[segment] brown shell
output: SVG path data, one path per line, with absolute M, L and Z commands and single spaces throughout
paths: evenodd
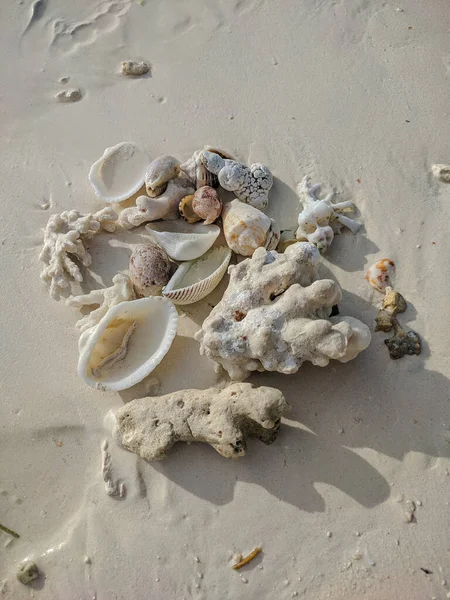
M 199 216 L 206 224 L 211 224 L 219 218 L 222 212 L 223 205 L 218 193 L 212 186 L 202 186 L 196 190 L 193 196 L 192 204 L 192 208 L 195 214 Z
M 146 297 L 154 295 L 158 295 L 170 279 L 172 266 L 170 261 L 163 249 L 158 246 L 151 244 L 141 244 L 135 248 L 130 258 L 129 269 L 130 279 L 137 294 Z
M 205 186 L 218 187 L 219 184 L 217 175 L 209 172 L 206 168 L 202 161 L 202 155 L 205 150 L 216 153 L 222 157 L 222 158 L 234 160 L 234 158 L 226 152 L 208 145 L 207 145 L 201 150 L 197 151 L 184 163 L 180 165 L 180 170 L 184 172 L 195 185 L 197 190 L 198 189 Z
M 193 203 L 194 195 L 191 194 L 186 196 L 181 200 L 179 204 L 179 208 L 180 216 L 188 222 L 192 224 L 197 222 L 201 220 L 200 216 L 195 213 L 193 209 Z

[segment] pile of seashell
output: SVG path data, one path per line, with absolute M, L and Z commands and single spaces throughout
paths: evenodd
M 335 233 L 345 226 L 355 233 L 361 225 L 341 213 L 355 209 L 351 202 L 331 203 L 332 193 L 321 201 L 317 196 L 321 186 L 310 186 L 306 177 L 299 189 L 301 208 L 297 232 L 280 232 L 278 224 L 263 211 L 268 207 L 273 178 L 268 166 L 258 163 L 247 166 L 237 161 L 226 151 L 207 145 L 182 163 L 172 156 L 161 156 L 151 161 L 145 152 L 133 143 L 124 142 L 107 149 L 90 169 L 89 180 L 98 198 L 106 203 L 117 224 L 130 230 L 144 224 L 150 242 L 136 247 L 130 258 L 129 275 L 117 274 L 110 288 L 95 290 L 89 294 L 67 298 L 67 304 L 80 307 L 97 304 L 98 308 L 80 320 L 78 326 L 82 331 L 79 343 L 80 356 L 78 372 L 88 385 L 105 390 L 122 390 L 140 381 L 152 371 L 169 350 L 177 331 L 178 316 L 174 304 L 184 305 L 200 301 L 216 288 L 226 273 L 233 253 L 243 257 L 252 257 L 257 247 L 282 252 L 291 244 L 303 239 L 314 243 L 321 252 L 329 246 Z M 71 246 L 66 242 L 67 226 L 60 230 L 50 229 L 50 220 L 45 234 L 52 237 L 52 256 L 46 258 L 56 265 L 70 264 Z M 83 279 L 80 273 L 57 268 L 60 289 Z M 79 256 L 83 249 L 83 231 L 71 234 L 79 239 Z M 236 198 L 230 200 L 226 192 L 232 192 Z M 222 231 L 225 243 L 218 240 Z M 61 283 L 61 269 L 65 278 Z

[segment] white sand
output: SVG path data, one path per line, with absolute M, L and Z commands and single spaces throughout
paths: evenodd
M 143 7 L 135 0 L 39 0 L 30 24 L 30 0 L 3 2 L 1 13 L 1 207 L 2 293 L 0 440 L 0 522 L 21 533 L 19 541 L 0 531 L 0 580 L 5 598 L 50 600 L 287 599 L 446 599 L 450 588 L 449 535 L 450 444 L 448 320 L 450 188 L 430 177 L 431 163 L 449 163 L 450 12 L 448 0 L 389 2 L 382 0 L 146 0 Z M 398 263 L 396 286 L 411 304 L 402 320 L 424 338 L 423 355 L 391 361 L 381 335 L 376 333 L 368 350 L 352 363 L 321 368 L 304 365 L 296 376 L 257 375 L 252 381 L 279 387 L 293 407 L 272 447 L 253 441 L 244 460 L 228 462 L 205 445 L 178 445 L 164 462 L 148 464 L 110 445 L 113 476 L 126 483 L 127 497 L 119 501 L 107 495 L 101 471 L 101 443 L 109 435 L 103 416 L 127 400 L 147 394 L 152 379 L 119 395 L 91 390 L 76 376 L 78 311 L 52 300 L 39 278 L 42 229 L 50 213 L 75 208 L 89 212 L 102 208 L 87 181 L 88 169 L 108 145 L 133 140 L 153 156 L 168 153 L 184 159 L 205 143 L 220 144 L 246 162 L 264 161 L 278 178 L 271 194 L 270 212 L 284 228 L 294 225 L 298 209 L 295 186 L 305 173 L 342 191 L 341 198 L 355 200 L 365 224 L 365 232 L 337 237 L 321 271 L 335 275 L 345 290 L 341 310 L 372 325 L 380 296 L 362 279 L 366 266 L 385 255 Z M 207 387 L 217 381 L 211 362 L 198 356 L 198 344 L 191 338 L 209 309 L 205 302 L 182 319 L 181 334 L 155 375 L 164 394 L 181 387 Z M 83 289 L 110 284 L 113 275 L 128 264 L 129 244 L 143 241 L 140 233 L 98 235 L 91 245 L 93 264 Z M 15 581 L 15 567 L 26 557 L 34 558 L 47 577 L 30 589 Z M 149 60 L 152 74 L 134 80 L 120 75 L 121 60 Z M 231 570 L 231 555 L 250 551 L 260 544 L 264 552 L 241 572 Z M 53 98 L 59 91 L 79 88 L 83 95 L 81 101 L 62 103 Z M 417 502 L 416 522 L 406 523 L 407 499 Z

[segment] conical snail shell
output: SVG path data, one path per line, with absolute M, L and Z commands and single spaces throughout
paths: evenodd
M 252 256 L 257 247 L 266 247 L 268 236 L 272 236 L 272 220 L 266 215 L 259 210 L 238 200 L 234 200 L 224 207 L 222 215 L 224 234 L 228 245 L 235 253 L 245 256 Z
M 204 150 L 213 152 L 224 158 L 235 160 L 230 155 L 222 150 L 207 145 L 201 150 L 197 151 L 184 163 L 180 165 L 180 169 L 184 172 L 195 185 L 196 189 L 205 186 L 217 187 L 219 184 L 217 175 L 209 172 L 203 163 L 202 158 Z

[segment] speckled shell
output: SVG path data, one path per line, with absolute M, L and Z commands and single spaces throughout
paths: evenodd
M 391 259 L 384 258 L 371 265 L 367 271 L 365 277 L 371 286 L 383 293 L 385 292 L 387 287 L 391 285 L 392 281 L 391 281 L 395 271 L 395 264 Z
M 195 261 L 191 261 L 181 264 L 163 291 L 163 296 L 167 297 L 175 304 L 185 305 L 200 301 L 213 291 L 224 277 L 230 261 L 232 252 L 227 246 L 221 246 L 210 250 L 203 256 Z M 186 285 L 189 274 L 196 270 L 200 280 L 194 282 L 190 285 Z
M 203 220 L 206 225 L 211 224 L 219 218 L 221 214 L 223 205 L 218 193 L 212 186 L 204 186 L 197 189 L 193 196 L 192 205 L 193 211 Z
M 244 256 L 252 256 L 257 247 L 266 247 L 268 234 L 272 226 L 272 222 L 270 218 L 259 210 L 238 200 L 235 200 L 225 205 L 222 216 L 224 233 L 228 246 L 236 253 Z
M 141 244 L 135 248 L 130 258 L 129 269 L 130 279 L 137 294 L 146 297 L 160 294 L 163 287 L 167 284 L 170 279 L 171 273 L 171 263 L 167 255 L 162 248 L 152 244 Z
M 157 158 L 151 162 L 145 174 L 145 184 L 148 195 L 154 197 L 160 195 L 165 191 L 168 182 L 178 176 L 180 169 L 180 161 L 173 157 L 168 155 L 164 155 Z
M 219 184 L 217 175 L 209 172 L 206 168 L 202 161 L 202 155 L 205 150 L 219 154 L 221 157 L 234 160 L 232 156 L 222 150 L 206 145 L 203 149 L 195 152 L 187 161 L 180 165 L 180 169 L 184 172 L 195 185 L 196 189 L 205 186 L 217 187 Z

